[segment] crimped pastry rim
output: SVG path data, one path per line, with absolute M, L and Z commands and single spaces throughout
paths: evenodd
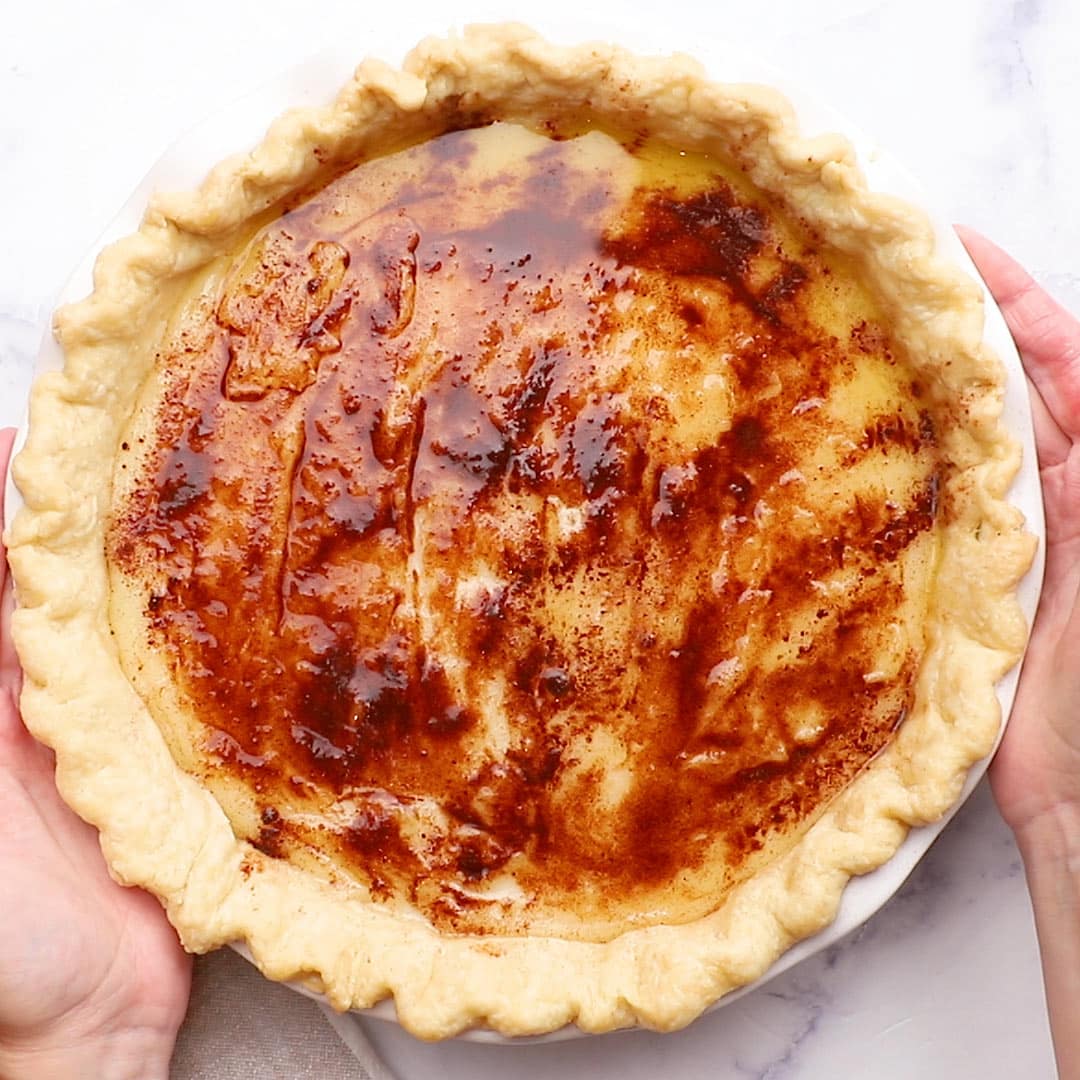
M 57 749 L 62 790 L 76 809 L 103 830 L 103 843 L 118 876 L 158 892 L 189 946 L 202 951 L 233 936 L 250 936 L 259 963 L 275 978 L 289 978 L 305 970 L 278 934 L 238 918 L 235 922 L 207 920 L 209 906 L 188 885 L 204 873 L 178 875 L 175 867 L 150 866 L 122 848 L 131 842 L 130 826 L 118 819 L 114 798 L 101 798 L 100 783 L 86 773 L 99 771 L 101 763 L 89 768 L 81 740 L 64 725 L 63 708 L 41 691 L 52 680 L 54 698 L 65 696 L 46 672 L 53 645 L 41 617 L 47 614 L 53 625 L 88 617 L 64 611 L 64 587 L 72 583 L 45 581 L 56 569 L 48 554 L 49 544 L 94 528 L 79 505 L 69 505 L 58 514 L 48 501 L 57 493 L 55 472 L 50 475 L 49 444 L 40 416 L 44 401 L 70 395 L 71 384 L 48 378 L 35 391 L 29 446 L 15 467 L 29 507 L 11 526 L 12 562 L 23 608 L 17 619 L 16 637 L 28 674 L 24 708 L 31 729 Z M 575 1017 L 571 1008 L 546 1001 L 534 992 L 512 1010 L 496 1012 L 503 998 L 496 985 L 483 1002 L 475 1000 L 462 1010 L 450 991 L 425 997 L 404 982 L 397 988 L 400 1014 L 404 1024 L 425 1037 L 442 1037 L 465 1025 L 486 1022 L 508 1034 L 535 1032 L 575 1019 L 589 1030 L 604 1030 L 634 1021 L 662 1029 L 681 1026 L 700 1012 L 724 985 L 736 985 L 760 974 L 787 939 L 813 932 L 830 916 L 809 917 L 805 911 L 791 911 L 778 889 L 765 889 L 772 906 L 771 925 L 763 925 L 756 956 L 732 956 L 721 979 L 711 977 L 697 996 L 676 1002 L 657 1000 L 640 972 L 628 982 L 642 992 L 605 1004 L 591 1002 Z M 834 912 L 849 870 L 861 871 L 898 845 L 907 825 L 918 824 L 948 810 L 970 763 L 988 750 L 999 727 L 992 685 L 1009 658 L 1015 659 L 1022 647 L 1022 622 L 1010 593 L 1030 558 L 1031 540 L 1022 534 L 1018 516 L 1000 501 L 1019 458 L 1014 445 L 1001 434 L 1000 457 L 984 479 L 990 511 L 1001 515 L 998 524 L 1009 541 L 1008 566 L 1001 567 L 998 602 L 1014 638 L 987 651 L 984 692 L 980 699 L 983 723 L 962 756 L 967 764 L 957 766 L 933 791 L 920 790 L 917 798 L 905 798 L 888 783 L 886 754 L 867 774 L 880 779 L 869 813 L 872 825 L 855 845 L 841 843 L 842 855 L 817 877 L 827 910 Z M 158 200 L 151 208 L 142 238 L 115 249 L 99 263 L 99 287 L 104 295 L 136 265 L 153 261 L 152 236 L 166 222 L 185 218 L 203 227 L 207 219 L 198 219 L 197 200 Z M 517 29 L 479 31 L 457 45 L 431 46 L 437 62 L 447 65 L 456 61 L 453 50 L 486 49 L 517 51 L 518 59 L 531 64 L 555 63 L 556 53 L 565 58 L 568 51 L 548 47 Z M 734 88 L 731 100 L 771 113 L 770 141 L 775 140 L 793 163 L 803 157 L 808 145 L 799 141 L 776 98 L 745 88 Z M 863 210 L 873 208 L 874 198 L 859 188 L 849 149 L 842 141 L 833 140 L 825 154 L 818 139 L 810 155 L 820 155 L 820 172 L 857 199 L 865 199 Z M 96 314 L 93 300 L 65 309 L 57 319 L 70 352 L 82 358 L 101 328 L 100 294 Z M 200 840 L 194 859 L 207 858 L 211 849 L 227 862 L 235 856 L 219 829 L 209 826 L 215 808 L 206 806 L 185 776 L 168 780 L 193 808 L 199 802 L 194 818 L 203 818 L 213 839 L 209 848 Z M 878 205 L 902 245 L 929 244 L 927 225 L 919 213 L 901 214 L 893 199 Z M 372 994 L 347 973 L 323 971 L 321 980 L 331 1001 L 342 1007 L 368 1004 Z M 841 797 L 827 815 L 839 841 L 851 841 L 850 827 L 866 810 Z M 214 184 L 225 193 L 234 186 L 246 163 L 235 161 L 218 170 L 200 194 L 205 206 L 213 201 Z M 964 286 L 970 305 L 956 334 L 975 342 L 981 341 L 981 315 L 976 294 Z M 652 62 L 653 76 L 695 85 L 677 60 Z M 376 94 L 383 94 L 397 82 L 385 68 L 370 68 L 358 76 L 370 78 Z M 770 922 L 759 915 L 769 904 L 751 904 L 752 897 L 735 906 L 731 896 L 721 909 L 755 907 L 757 913 L 737 912 L 731 917 L 748 918 L 758 926 Z M 633 959 L 653 946 L 665 951 L 669 944 L 647 940 L 667 935 L 633 931 L 644 938 L 630 951 Z M 797 877 L 804 869 L 790 866 L 768 878 L 770 887 L 789 872 Z M 594 965 L 596 946 L 575 950 L 587 965 Z M 549 956 L 537 956 L 537 970 L 560 968 Z M 938 281 L 957 283 L 952 272 L 942 265 Z M 286 134 L 287 120 L 276 126 L 277 137 Z M 98 594 L 91 589 L 87 595 L 91 603 Z M 75 370 L 76 381 L 86 376 Z M 468 997 L 468 988 L 456 997 Z

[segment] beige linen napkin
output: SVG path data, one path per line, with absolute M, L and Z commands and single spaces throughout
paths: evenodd
M 319 1005 L 290 989 L 265 980 L 249 963 L 229 949 L 224 949 L 197 959 L 189 1013 L 179 1036 L 171 1067 L 171 1080 L 394 1080 L 391 1072 L 380 1062 L 356 1023 L 347 1019 L 342 1038 L 328 1021 Z M 349 1049 L 341 1039 L 348 1037 Z

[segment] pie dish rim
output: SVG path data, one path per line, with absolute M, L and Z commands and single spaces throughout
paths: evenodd
M 849 926 L 842 926 L 843 905 L 839 914 L 830 927 L 814 938 L 810 938 L 796 945 L 781 956 L 761 979 L 739 990 L 731 992 L 721 998 L 719 1003 L 726 1003 L 734 999 L 737 994 L 745 993 L 765 979 L 774 975 L 802 958 L 798 953 L 801 945 L 808 945 L 815 942 L 812 952 L 830 943 L 832 939 L 820 941 L 816 939 L 835 933 L 836 939 L 863 921 L 872 911 L 859 918 Z M 925 837 L 924 850 L 959 806 L 974 785 L 978 777 L 985 770 L 986 758 L 980 765 L 976 765 L 969 774 L 963 795 L 943 818 L 931 825 L 923 826 L 918 830 L 911 830 L 905 843 L 909 848 L 917 846 L 916 838 L 921 831 Z M 1027 530 L 1038 536 L 1042 536 L 1041 515 L 1041 503 L 1038 499 L 1037 481 L 1033 505 L 1024 507 L 1027 520 Z M 1015 375 L 1019 368 L 1013 349 L 1010 358 L 1011 342 L 1006 333 L 1003 341 L 1008 341 L 1008 347 L 1003 347 L 1003 342 L 996 342 L 995 347 L 998 354 L 1009 367 L 1011 378 L 1008 385 L 1015 383 Z M 140 205 L 143 201 L 142 194 L 145 190 L 148 182 L 155 183 L 160 179 L 160 171 L 161 161 L 155 168 L 118 217 L 118 223 L 134 205 Z M 1018 673 L 1015 667 L 1012 672 L 999 687 L 999 700 L 1001 701 L 1003 718 L 1008 715 L 1008 702 Z M 1030 444 L 1030 413 L 1025 413 L 1026 428 L 1020 433 L 1015 432 L 1025 444 L 1025 462 L 1030 466 L 1034 461 L 1033 449 Z M 1033 588 L 1029 584 L 1021 600 L 1029 619 L 1037 599 L 1038 585 Z M 952 248 L 951 255 L 954 260 L 967 261 L 958 240 L 949 232 L 945 232 L 946 244 Z M 1041 576 L 1041 545 L 1033 569 L 1027 574 L 1025 582 L 1038 581 Z M 916 862 L 921 854 L 921 849 L 911 861 L 910 865 L 903 869 L 894 885 L 888 889 L 887 896 L 891 894 L 899 885 Z M 1004 329 L 995 306 L 991 302 L 986 308 L 988 315 L 987 324 L 988 328 L 994 324 L 995 320 L 1000 323 L 999 332 Z M 65 289 L 63 296 L 83 295 L 77 280 L 81 275 L 77 274 Z M 51 340 L 47 338 L 43 346 L 40 360 L 48 367 Z M 900 861 L 900 853 L 906 849 L 902 847 L 891 859 L 884 863 L 882 869 L 892 867 L 896 869 Z M 850 891 L 855 885 L 869 881 L 870 875 L 851 882 L 843 895 L 846 903 Z M 190 137 L 190 133 L 180 140 L 169 153 L 176 153 L 176 146 L 181 146 Z M 616 33 L 606 36 L 621 43 L 624 35 Z M 387 1011 L 387 1002 L 376 1008 L 376 1014 Z M 845 124 L 844 130 L 850 138 L 852 131 L 851 126 Z M 1010 501 L 1016 504 L 1016 484 Z M 475 1032 L 472 1037 L 485 1037 L 487 1033 Z M 9 489 L 9 508 L 14 505 L 11 501 L 12 496 Z M 95 252 L 100 249 L 100 243 L 93 248 Z M 695 49 L 695 55 L 700 55 L 701 49 Z M 879 185 L 875 182 L 872 186 L 878 191 Z M 886 895 L 874 909 L 884 902 Z M 117 223 L 108 232 L 114 232 Z M 712 65 L 706 61 L 708 67 L 712 70 Z M 121 234 L 127 230 L 121 227 Z M 796 102 L 797 111 L 800 105 Z M 881 871 L 873 871 L 874 875 Z M 1030 491 L 1026 495 L 1030 498 Z

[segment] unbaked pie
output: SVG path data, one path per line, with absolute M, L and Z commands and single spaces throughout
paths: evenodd
M 645 60 L 609 46 L 556 47 L 515 26 L 422 42 L 399 72 L 365 63 L 332 107 L 287 114 L 252 155 L 222 164 L 196 194 L 155 198 L 138 233 L 101 255 L 92 297 L 57 314 L 66 371 L 40 380 L 16 477 L 27 501 L 11 532 L 27 724 L 56 750 L 62 793 L 95 826 L 116 876 L 155 892 L 190 950 L 244 940 L 268 976 L 302 979 L 345 1009 L 393 995 L 402 1022 L 428 1039 L 482 1024 L 515 1035 L 559 1028 L 678 1027 L 833 918 L 846 879 L 882 864 L 912 826 L 942 815 L 998 731 L 994 681 L 1018 659 L 1026 631 L 1012 592 L 1033 551 L 1019 514 L 1003 500 L 1020 454 L 999 423 L 1003 372 L 983 346 L 979 288 L 935 254 L 931 229 L 915 210 L 867 190 L 842 139 L 800 139 L 785 102 L 765 88 L 714 85 L 687 59 Z

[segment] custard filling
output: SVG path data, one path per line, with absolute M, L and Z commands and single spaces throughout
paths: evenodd
M 727 890 L 789 847 L 890 738 L 910 705 L 934 567 L 939 457 L 922 390 L 851 265 L 724 162 L 616 131 L 554 122 L 540 131 L 509 123 L 451 132 L 355 166 L 268 220 L 189 283 L 119 457 L 108 551 L 113 586 L 111 620 L 126 671 L 150 707 L 177 761 L 215 794 L 241 838 L 456 933 L 549 934 L 603 941 L 633 926 L 689 922 L 719 907 Z

